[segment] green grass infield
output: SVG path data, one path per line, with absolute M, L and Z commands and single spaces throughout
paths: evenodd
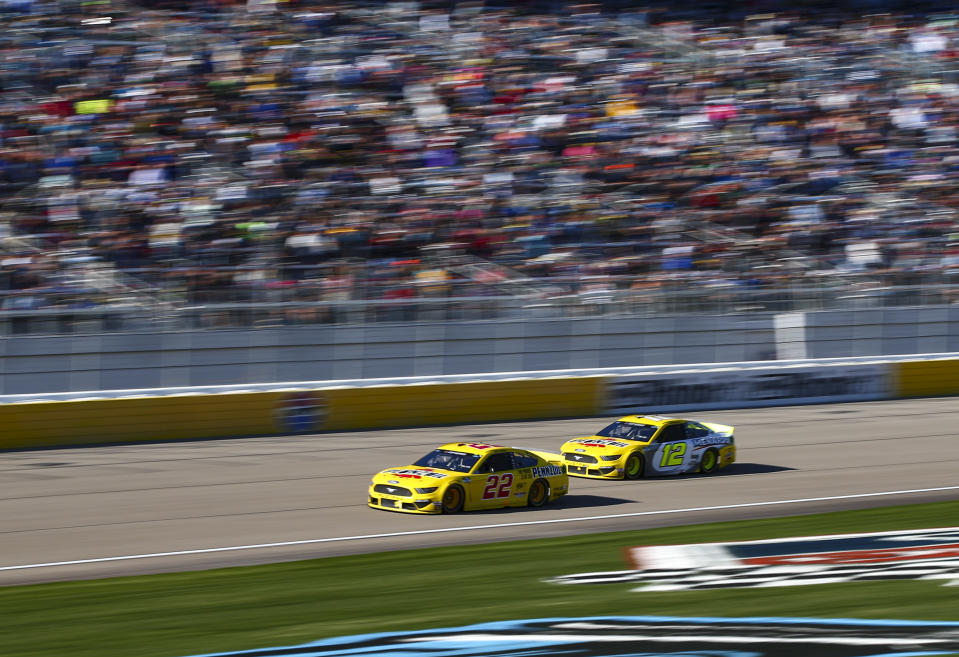
M 773 616 L 882 619 L 959 620 L 959 587 L 944 587 L 942 581 L 887 581 L 750 589 L 644 593 L 632 591 L 634 584 L 558 585 L 543 582 L 545 578 L 576 573 L 627 569 L 623 549 L 633 545 L 752 540 L 820 534 L 883 531 L 959 525 L 959 501 L 769 519 L 720 523 L 340 557 L 249 567 L 0 588 L 0 655 L 7 657 L 173 657 L 303 643 L 334 636 L 443 627 L 502 620 L 603 615 L 654 615 L 726 617 Z

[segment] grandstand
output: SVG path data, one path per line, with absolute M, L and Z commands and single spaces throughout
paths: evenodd
M 570 316 L 703 312 L 717 314 L 953 303 L 959 298 L 959 199 L 953 181 L 959 163 L 956 53 L 959 17 L 934 6 L 859 3 L 846 9 L 766 3 L 639 11 L 630 3 L 219 2 L 133 4 L 9 2 L 2 16 L 0 90 L 0 324 L 7 333 L 30 334 L 188 327 L 404 321 L 441 317 Z

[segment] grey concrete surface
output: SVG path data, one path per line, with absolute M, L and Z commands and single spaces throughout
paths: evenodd
M 190 330 L 177 332 L 44 336 L 11 336 L 0 341 L 0 394 L 29 394 L 53 392 L 417 376 L 711 362 L 734 362 L 771 359 L 775 350 L 771 315 L 759 314 L 742 316 L 711 316 L 617 317 L 567 319 L 433 322 L 360 326 L 292 326 L 246 330 Z
M 776 316 L 774 320 L 777 359 L 825 358 L 946 352 L 959 349 L 959 304 L 945 306 L 881 308 L 858 308 L 854 306 L 841 310 L 784 313 Z
M 370 474 L 385 467 L 408 464 L 439 443 L 455 440 L 479 440 L 555 451 L 569 437 L 591 433 L 610 418 L 479 425 L 302 436 L 0 453 L 0 585 L 199 569 L 441 545 L 465 544 L 792 514 L 959 498 L 959 489 L 859 497 L 849 496 L 959 486 L 959 399 L 943 398 L 832 405 L 703 412 L 690 416 L 735 425 L 739 462 L 715 475 L 612 482 L 573 479 L 571 495 L 542 510 L 517 509 L 446 516 L 417 516 L 373 510 L 364 504 Z
M 11 335 L 0 341 L 0 394 L 12 394 L 370 378 L 633 366 L 936 353 L 959 351 L 959 303 L 951 306 L 855 309 L 777 314 L 624 316 L 567 318 L 435 321 L 373 325 L 329 325 L 265 327 L 254 330 L 224 329 L 64 335 Z

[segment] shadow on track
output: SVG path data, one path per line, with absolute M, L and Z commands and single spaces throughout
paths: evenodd
M 736 462 L 728 466 L 709 475 L 695 474 L 685 475 L 679 478 L 699 477 L 708 478 L 730 477 L 735 476 L 763 474 L 770 474 L 780 472 L 795 471 L 792 467 L 768 464 Z
M 523 506 L 510 507 L 495 509 L 471 511 L 466 512 L 470 515 L 478 515 L 487 516 L 514 513 L 518 512 L 535 514 L 537 511 L 563 509 L 580 509 L 612 506 L 631 503 L 635 501 L 630 499 L 591 495 L 567 494 L 559 499 L 549 502 L 546 506 L 539 508 L 530 508 Z
M 749 463 L 733 463 L 711 476 L 732 476 L 741 475 L 764 474 L 789 471 L 793 471 L 796 469 L 791 467 L 767 464 Z
M 633 500 L 595 495 L 583 495 L 575 494 L 568 494 L 552 502 L 544 508 L 555 509 L 562 508 L 579 509 L 611 506 L 635 502 Z
M 705 475 L 698 473 L 693 473 L 677 475 L 649 475 L 635 482 L 624 482 L 628 483 L 659 482 L 678 481 L 692 479 L 704 479 L 723 478 L 748 475 L 771 474 L 780 472 L 795 471 L 791 467 L 767 464 L 751 463 L 740 463 L 736 462 L 711 474 Z M 614 483 L 623 484 L 623 480 L 606 480 Z M 603 480 L 590 480 L 594 482 Z

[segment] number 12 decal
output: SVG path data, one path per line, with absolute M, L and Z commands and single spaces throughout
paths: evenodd
M 668 444 L 664 446 L 660 466 L 660 467 L 681 466 L 687 448 L 686 443 L 679 442 L 679 443 Z
M 505 473 L 501 475 L 494 474 L 489 476 L 487 480 L 487 484 L 484 490 L 482 498 L 485 500 L 491 499 L 508 497 L 510 493 L 510 489 L 513 482 L 513 474 L 509 473 Z

